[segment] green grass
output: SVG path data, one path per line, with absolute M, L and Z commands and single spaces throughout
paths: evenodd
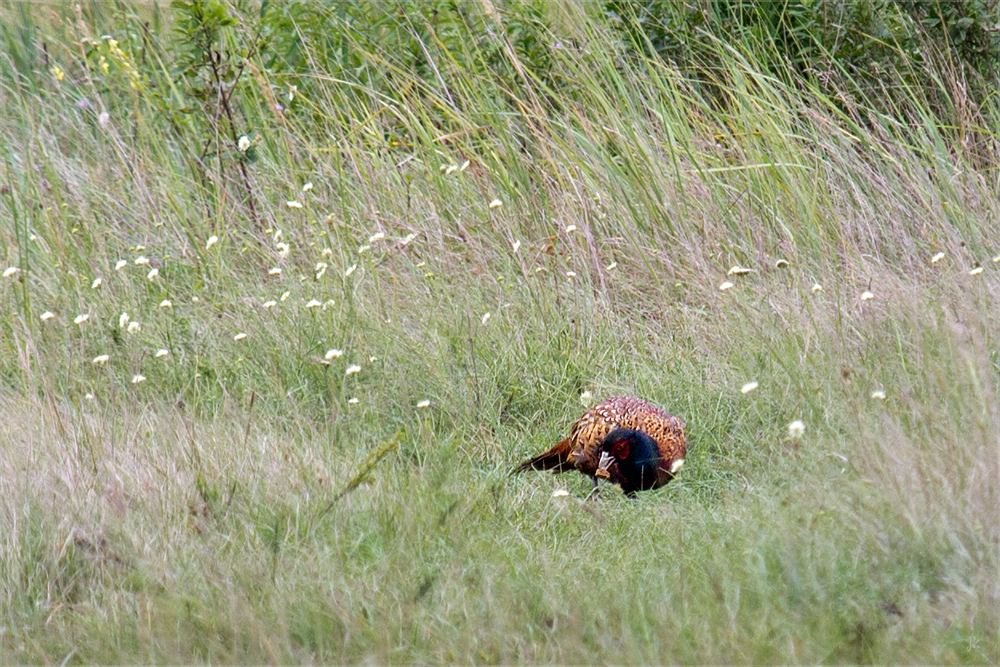
M 150 90 L 162 90 L 166 68 L 144 60 L 147 88 L 133 92 L 119 70 L 84 77 L 71 6 L 55 4 L 39 29 L 67 77 L 3 66 L 0 265 L 19 269 L 0 281 L 0 413 L 0 658 L 4 662 L 378 662 L 994 663 L 1000 661 L 998 475 L 1000 360 L 1000 214 L 995 167 L 953 141 L 941 121 L 850 112 L 808 83 L 767 73 L 751 48 L 719 44 L 716 77 L 723 99 L 707 97 L 681 73 L 660 61 L 620 58 L 602 24 L 570 7 L 550 11 L 566 48 L 551 51 L 555 78 L 544 78 L 510 51 L 496 76 L 430 44 L 442 77 L 427 81 L 400 67 L 376 89 L 344 86 L 317 69 L 280 119 L 265 100 L 289 92 L 280 77 L 262 69 L 247 81 L 239 116 L 260 136 L 260 159 L 249 166 L 259 221 L 250 215 L 234 163 L 198 181 L 189 144 L 167 129 Z M 596 400 L 627 391 L 666 407 L 689 425 L 689 457 L 675 483 L 630 502 L 612 488 L 589 504 L 584 476 L 509 475 L 512 465 L 565 436 L 587 390 Z M 17 4 L 5 6 L 4 48 L 26 63 L 23 29 L 34 25 Z M 128 16 L 101 14 L 98 2 L 82 15 L 93 36 L 113 32 L 129 52 Z M 969 125 L 995 142 L 995 101 L 984 101 Z M 801 440 L 787 435 L 793 419 L 807 424 Z M 390 53 L 362 54 L 391 69 Z M 119 323 L 122 312 L 141 327 L 131 333 Z

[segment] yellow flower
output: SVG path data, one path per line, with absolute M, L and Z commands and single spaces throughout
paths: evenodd
M 60 82 L 64 80 L 65 73 L 59 66 L 53 65 L 50 69 L 51 74 Z
M 742 386 L 740 390 L 742 394 L 747 394 L 757 389 L 759 385 L 757 381 L 752 381 L 747 383 Z
M 592 402 L 592 393 L 588 390 L 580 394 L 580 400 L 584 407 L 589 407 Z

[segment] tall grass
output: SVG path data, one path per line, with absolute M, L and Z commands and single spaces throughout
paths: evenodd
M 105 75 L 84 71 L 75 43 L 109 31 L 134 60 L 131 12 L 56 4 L 33 10 L 3 5 L 2 224 L 0 419 L 0 648 L 4 661 L 155 662 L 998 662 L 999 328 L 997 174 L 932 115 L 900 118 L 847 107 L 809 82 L 774 73 L 762 45 L 717 43 L 710 90 L 666 63 L 625 52 L 599 19 L 574 6 L 548 8 L 551 71 L 542 72 L 497 38 L 508 15 L 469 7 L 468 36 L 425 44 L 435 76 L 405 68 L 377 42 L 347 31 L 342 46 L 387 76 L 365 85 L 331 76 L 318 52 L 288 103 L 290 77 L 253 60 L 239 112 L 261 158 L 249 165 L 256 219 L 246 204 L 238 173 L 222 160 L 200 173 L 188 139 L 168 127 L 154 96 L 169 88 L 168 25 L 148 34 L 162 63 L 144 63 L 142 86 L 132 90 L 117 60 Z M 628 391 L 664 406 L 688 422 L 690 452 L 682 476 L 668 487 L 630 502 L 609 489 L 598 502 L 584 503 L 587 479 L 508 474 L 512 464 L 565 436 L 587 390 L 597 399 Z M 984 100 L 969 126 L 993 142 L 996 110 Z M 37 30 L 64 78 L 37 66 Z M 793 419 L 807 426 L 800 439 L 787 433 Z M 929 108 L 916 96 L 900 107 Z

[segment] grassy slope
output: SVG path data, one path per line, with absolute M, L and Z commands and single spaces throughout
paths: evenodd
M 77 661 L 673 662 L 998 662 L 998 343 L 1000 296 L 995 180 L 928 121 L 902 126 L 873 115 L 856 124 L 822 97 L 763 75 L 753 56 L 719 45 L 719 79 L 730 102 L 720 111 L 659 62 L 621 68 L 599 27 L 562 17 L 573 46 L 556 51 L 560 107 L 545 111 L 527 62 L 516 106 L 490 80 L 441 63 L 450 86 L 407 96 L 403 71 L 388 109 L 319 80 L 279 120 L 264 104 L 243 110 L 264 135 L 252 175 L 263 222 L 255 229 L 234 185 L 207 208 L 185 156 L 137 93 L 87 82 L 66 51 L 49 46 L 69 76 L 2 80 L 3 183 L 0 264 L 22 269 L 0 282 L 0 403 L 1 649 L 4 661 Z M 511 464 L 560 438 L 580 411 L 583 392 L 639 394 L 681 415 L 690 427 L 690 457 L 678 482 L 631 503 L 615 493 L 585 505 L 586 479 L 507 475 Z M 457 143 L 439 140 L 428 122 L 443 110 L 452 126 L 475 129 Z M 807 426 L 802 440 L 789 439 L 786 424 L 800 418 Z M 122 311 L 142 327 L 131 335 L 118 325 Z M 392 148 L 383 137 L 401 134 L 411 143 Z M 727 276 L 733 264 L 755 272 Z M 321 364 L 331 347 L 345 354 Z

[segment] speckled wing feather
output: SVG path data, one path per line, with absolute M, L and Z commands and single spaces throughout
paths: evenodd
M 617 427 L 640 430 L 650 435 L 657 444 L 661 457 L 661 467 L 669 468 L 676 459 L 683 458 L 686 454 L 685 425 L 680 419 L 641 399 L 630 396 L 617 396 L 609 399 L 591 408 L 572 425 L 569 440 L 571 448 L 569 459 L 576 468 L 585 474 L 592 475 L 596 472 L 600 458 L 600 445 L 609 432 Z

